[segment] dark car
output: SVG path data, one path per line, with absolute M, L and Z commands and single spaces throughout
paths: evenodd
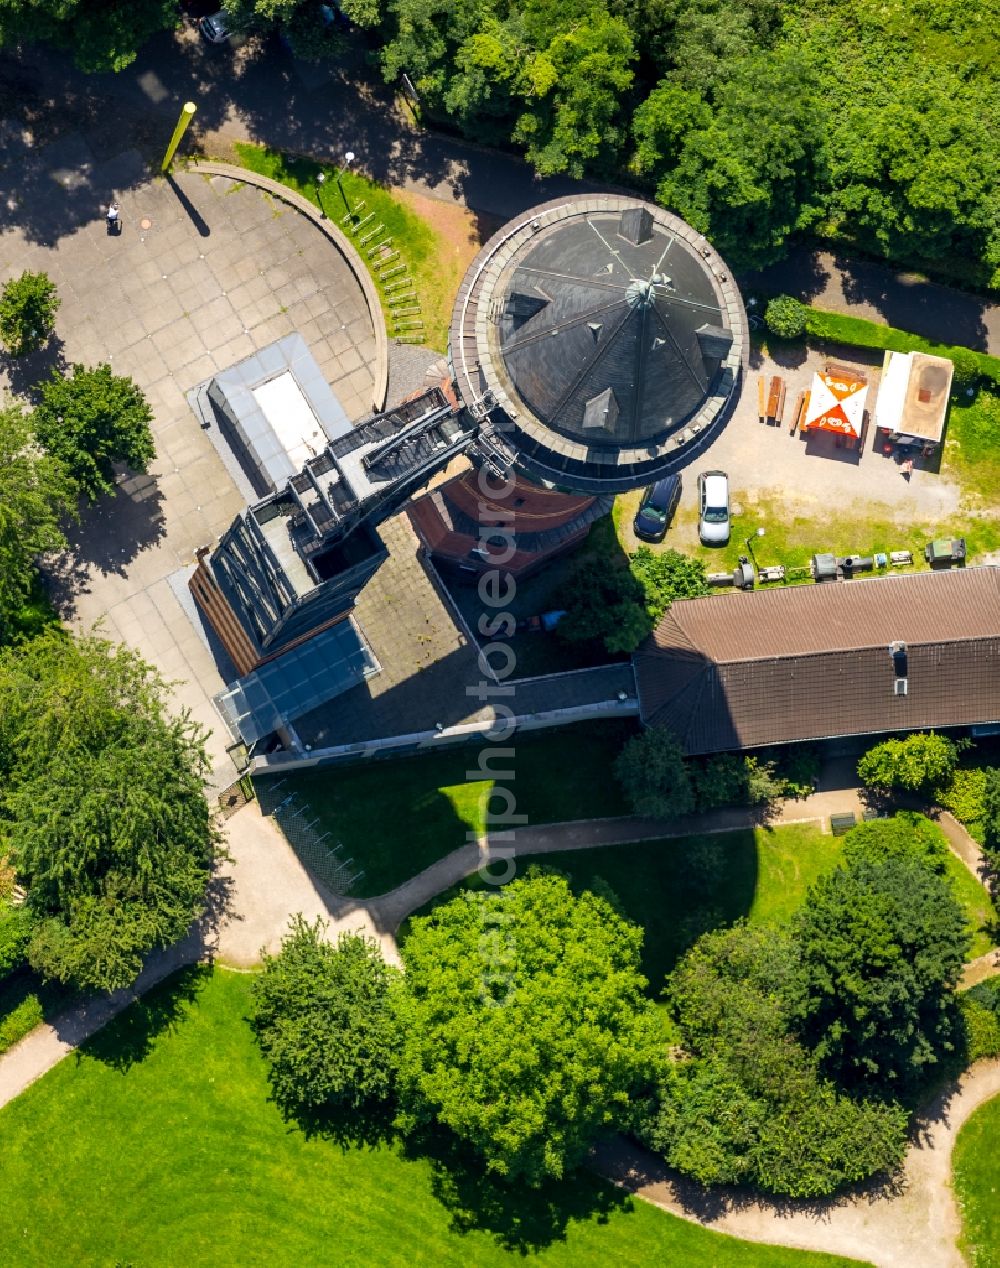
M 229 40 L 231 31 L 229 14 L 221 10 L 202 18 L 198 24 L 200 32 L 205 40 L 214 45 L 223 45 Z
M 633 527 L 636 537 L 646 541 L 658 542 L 663 540 L 677 506 L 681 493 L 681 476 L 676 474 L 665 477 L 646 489 L 635 517 Z

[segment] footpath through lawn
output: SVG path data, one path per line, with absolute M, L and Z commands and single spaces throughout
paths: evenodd
M 632 1198 L 588 1173 L 537 1193 L 478 1183 L 377 1137 L 359 1143 L 346 1133 L 306 1133 L 283 1119 L 269 1097 L 264 1066 L 246 1021 L 250 984 L 247 976 L 201 968 L 186 971 L 157 989 L 0 1112 L 4 1193 L 0 1208 L 0 1258 L 5 1266 L 131 1263 L 144 1266 L 242 1264 L 489 1265 L 521 1261 L 527 1251 L 539 1265 L 710 1265 L 717 1268 L 809 1268 L 847 1264 L 845 1260 L 738 1241 L 712 1233 Z

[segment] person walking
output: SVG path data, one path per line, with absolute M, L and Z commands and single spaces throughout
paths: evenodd
M 116 202 L 112 202 L 109 206 L 106 214 L 107 226 L 109 234 L 116 234 L 120 232 L 121 226 L 121 221 L 120 210 Z

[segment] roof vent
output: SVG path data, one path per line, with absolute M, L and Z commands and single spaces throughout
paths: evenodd
M 619 408 L 613 390 L 609 387 L 601 394 L 587 401 L 584 411 L 583 424 L 585 429 L 602 430 L 612 433 L 618 418 Z
M 904 677 L 894 679 L 894 696 L 907 696 L 908 692 L 908 679 Z
M 622 214 L 618 230 L 618 235 L 634 245 L 640 245 L 652 238 L 653 228 L 653 216 L 647 208 L 638 207 L 627 210 Z
M 696 335 L 702 355 L 705 359 L 714 359 L 723 360 L 728 354 L 733 342 L 733 335 L 731 331 L 711 324 L 704 324 L 696 331 Z
M 544 296 L 528 294 L 524 292 L 514 291 L 509 294 L 506 304 L 506 315 L 512 318 L 517 322 L 523 322 L 528 320 L 547 306 L 548 300 Z
M 892 659 L 895 675 L 897 679 L 905 679 L 908 673 L 907 662 L 907 646 L 905 642 L 898 640 L 890 644 L 889 648 L 889 652 Z

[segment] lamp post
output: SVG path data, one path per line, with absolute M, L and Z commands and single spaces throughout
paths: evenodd
M 752 535 L 748 536 L 745 540 L 745 544 L 747 548 L 756 570 L 759 571 L 759 566 L 754 553 L 752 544 L 755 536 L 758 539 L 763 538 L 765 531 L 763 527 L 759 526 Z
M 347 170 L 356 157 L 354 151 L 346 151 L 342 165 L 338 168 L 336 179 L 347 211 L 350 212 L 351 208 L 344 192 L 341 180 L 343 172 Z

